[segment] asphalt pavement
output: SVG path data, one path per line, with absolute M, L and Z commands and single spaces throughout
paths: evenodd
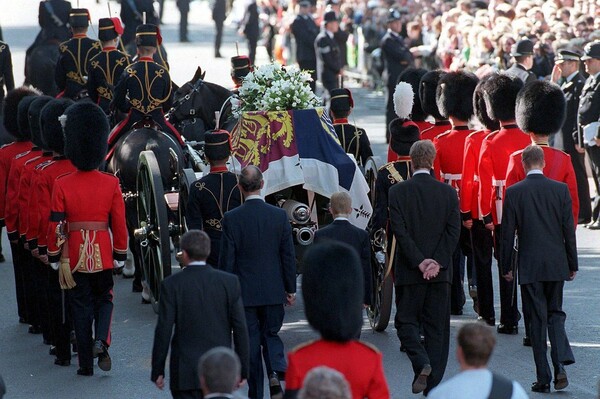
M 161 392 L 150 382 L 151 352 L 156 316 L 149 305 L 142 305 L 140 295 L 131 292 L 131 280 L 115 277 L 112 341 L 110 351 L 113 361 L 113 370 L 105 373 L 96 367 L 94 377 L 76 376 L 77 362 L 74 356 L 70 367 L 56 367 L 40 335 L 27 334 L 27 326 L 18 323 L 10 249 L 5 233 L 1 239 L 6 262 L 0 265 L 0 373 L 7 385 L 7 398 L 170 398 L 168 391 Z M 580 227 L 577 232 L 580 267 L 576 280 L 565 284 L 564 308 L 568 316 L 566 326 L 577 362 L 567 368 L 570 384 L 565 391 L 551 394 L 556 397 L 589 399 L 597 397 L 600 368 L 600 233 Z M 192 77 L 198 65 L 207 71 L 206 79 L 229 87 L 229 57 L 236 54 L 235 41 L 239 42 L 240 52 L 245 53 L 245 41 L 237 35 L 233 26 L 226 28 L 222 53 L 227 58 L 213 59 L 213 29 L 207 2 L 193 2 L 190 17 L 190 43 L 178 44 L 178 15 L 174 2 L 168 0 L 162 29 L 171 67 L 172 79 L 179 85 Z M 37 34 L 37 1 L 3 1 L 0 18 L 5 40 L 11 45 L 17 85 L 23 81 L 24 52 Z M 399 344 L 392 322 L 384 333 L 372 333 L 365 318 L 361 339 L 374 345 L 383 353 L 385 372 L 393 399 L 414 397 L 410 392 L 412 369 L 406 355 L 399 351 Z M 529 391 L 529 385 L 536 379 L 531 349 L 522 346 L 523 328 L 521 323 L 519 336 L 497 335 L 497 346 L 490 365 L 492 370 L 518 381 Z M 385 159 L 384 126 L 384 95 L 353 84 L 356 108 L 350 119 L 366 129 L 377 155 Z M 300 296 L 295 306 L 286 308 L 286 317 L 281 336 L 287 349 L 317 337 L 306 321 Z M 450 355 L 445 377 L 449 378 L 460 371 L 455 357 L 455 336 L 461 324 L 475 320 L 476 316 L 468 298 L 463 316 L 452 316 Z M 108 16 L 106 1 L 80 0 L 80 6 L 90 8 L 93 19 Z M 266 51 L 259 47 L 258 64 L 266 63 Z M 120 8 L 113 0 L 110 5 L 114 13 Z M 494 263 L 494 278 L 497 286 L 497 270 Z M 496 297 L 496 311 L 499 315 L 499 301 Z M 532 398 L 548 396 L 533 393 Z M 301 292 L 301 276 L 297 282 Z

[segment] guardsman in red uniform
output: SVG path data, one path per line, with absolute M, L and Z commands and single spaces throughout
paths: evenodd
M 497 260 L 501 251 L 500 245 L 501 229 L 501 213 L 506 185 L 506 170 L 510 156 L 515 151 L 525 148 L 530 142 L 529 138 L 517 126 L 515 120 L 515 105 L 518 92 L 523 86 L 523 82 L 519 78 L 503 75 L 493 75 L 486 84 L 486 89 L 484 95 L 488 114 L 494 119 L 500 122 L 500 130 L 492 133 L 485 138 L 482 144 L 479 163 L 480 190 L 479 194 L 480 208 L 486 228 L 493 232 L 495 253 Z M 497 328 L 498 332 L 504 334 L 518 334 L 518 322 L 520 317 L 516 304 L 516 293 L 511 283 L 499 278 L 499 289 L 501 306 L 500 323 Z
M 77 99 L 81 97 L 86 86 L 89 71 L 88 68 L 88 61 L 101 52 L 101 43 L 86 36 L 90 19 L 90 15 L 88 9 L 72 9 L 69 18 L 69 22 L 73 33 L 73 37 L 67 41 L 60 44 L 60 57 L 57 63 L 55 73 L 56 84 L 61 92 L 57 97 L 65 97 L 73 99 Z
M 453 127 L 445 133 L 438 135 L 433 141 L 437 153 L 434 163 L 434 172 L 437 178 L 455 188 L 460 196 L 465 140 L 473 131 L 468 127 L 468 121 L 473 115 L 473 94 L 478 81 L 475 75 L 464 72 L 450 72 L 441 77 L 438 84 L 437 102 L 440 113 L 443 117 L 449 118 Z M 470 243 L 467 230 L 462 226 L 460 240 L 453 257 L 453 266 L 451 294 L 451 315 L 461 315 L 465 299 L 463 287 L 464 267 L 464 256 L 470 256 L 471 252 Z
M 33 303 L 32 298 L 33 294 L 31 284 L 31 268 L 32 258 L 30 252 L 25 249 L 23 241 L 20 241 L 19 222 L 19 200 L 21 175 L 25 167 L 25 163 L 32 159 L 38 159 L 42 154 L 42 150 L 40 147 L 33 145 L 30 151 L 23 152 L 15 156 L 12 160 L 8 177 L 5 208 L 5 220 L 8 237 L 11 243 L 11 248 L 13 252 L 13 260 L 15 269 L 19 269 L 20 280 L 19 282 L 23 290 L 26 307 L 26 317 L 27 321 L 30 325 L 29 332 L 33 334 L 38 334 L 42 332 L 40 326 L 39 313 Z M 18 123 L 21 136 L 31 140 L 31 133 L 29 125 L 28 110 L 32 102 L 40 96 L 26 96 L 18 103 Z
M 0 148 L 0 229 L 5 226 L 5 214 L 6 202 L 8 194 L 7 189 L 8 180 L 13 159 L 19 154 L 28 153 L 33 146 L 29 134 L 22 134 L 18 122 L 18 106 L 22 99 L 28 96 L 36 96 L 41 93 L 31 88 L 25 87 L 20 87 L 9 92 L 4 100 L 4 127 L 15 139 L 14 143 L 6 144 Z M 15 278 L 15 286 L 19 320 L 22 324 L 27 322 L 27 313 L 23 283 L 22 271 L 20 267 L 19 252 L 12 242 L 11 247 Z M 1 260 L 4 261 L 4 257 L 0 254 Z
M 570 156 L 564 152 L 548 145 L 549 136 L 561 130 L 565 117 L 566 101 L 563 93 L 559 86 L 547 82 L 538 81 L 528 84 L 527 89 L 520 92 L 516 102 L 516 119 L 520 128 L 530 136 L 533 144 L 541 146 L 544 152 L 545 165 L 543 172 L 546 177 L 567 184 L 571 197 L 572 203 L 573 219 L 576 227 L 578 218 L 579 206 L 576 177 Z M 524 179 L 526 175 L 521 160 L 522 149 L 511 155 L 507 169 L 506 187 L 512 185 Z M 523 340 L 523 345 L 530 346 L 529 322 L 528 309 L 523 307 L 525 330 L 525 336 Z
M 341 372 L 349 383 L 353 398 L 388 399 L 390 395 L 383 370 L 381 353 L 370 345 L 354 339 L 362 328 L 363 274 L 358 255 L 344 243 L 330 241 L 322 244 L 314 244 L 305 254 L 305 268 L 302 275 L 303 296 L 306 316 L 310 325 L 320 333 L 321 339 L 300 345 L 288 353 L 288 367 L 286 373 L 286 398 L 295 398 L 308 372 L 316 366 L 326 366 Z
M 30 214 L 29 223 L 27 233 L 29 248 L 41 264 L 45 275 L 45 294 L 47 298 L 47 311 L 49 318 L 49 331 L 54 349 L 50 352 L 56 355 L 55 364 L 61 366 L 69 366 L 71 357 L 70 344 L 71 318 L 63 299 L 57 271 L 48 266 L 47 246 L 48 242 L 48 226 L 51 212 L 50 208 L 51 196 L 55 180 L 60 176 L 76 171 L 72 164 L 64 155 L 64 140 L 61 126 L 58 119 L 73 102 L 68 99 L 53 99 L 42 108 L 40 115 L 40 124 L 42 136 L 43 148 L 53 151 L 53 156 L 50 162 L 44 162 L 37 165 L 35 169 L 36 176 L 33 184 L 36 190 L 31 190 L 30 209 L 35 205 L 35 211 Z M 49 239 L 55 239 L 54 233 Z
M 333 121 L 334 128 L 341 145 L 345 152 L 353 155 L 358 165 L 364 166 L 368 158 L 373 155 L 368 137 L 364 129 L 348 123 L 348 118 L 354 105 L 352 95 L 349 89 L 343 88 L 331 90 L 330 111 Z
M 434 117 L 435 121 L 434 126 L 421 131 L 421 140 L 425 139 L 433 141 L 435 137 L 447 131 L 451 128 L 451 124 L 447 117 L 444 117 L 439 111 L 437 103 L 437 88 L 439 80 L 447 73 L 438 69 L 427 73 L 421 78 L 419 89 L 419 96 L 424 112 Z
M 418 94 L 421 79 L 427 72 L 427 70 L 420 68 L 415 68 L 409 67 L 402 72 L 398 78 L 398 82 L 405 82 L 411 85 L 413 93 L 413 105 L 410 118 L 417 126 L 421 132 L 434 126 L 434 125 L 426 121 L 428 114 L 423 111 L 420 98 Z M 395 162 L 398 158 L 398 154 L 394 153 L 391 144 L 388 148 L 387 162 Z
M 478 166 L 481 146 L 485 137 L 500 127 L 499 122 L 491 119 L 487 113 L 484 96 L 485 84 L 492 75 L 488 75 L 479 81 L 474 93 L 473 100 L 474 112 L 479 122 L 483 125 L 483 129 L 474 132 L 467 136 L 465 143 L 462 175 L 460 191 L 460 208 L 463 227 L 468 228 L 476 279 L 470 282 L 470 294 L 477 303 L 477 311 L 480 320 L 484 321 L 489 325 L 495 325 L 495 316 L 491 268 L 492 264 L 492 253 L 493 241 L 491 231 L 485 228 L 479 208 L 479 185 Z M 476 288 L 476 294 L 472 293 L 474 284 Z
M 93 358 L 98 357 L 98 367 L 105 371 L 111 370 L 111 359 L 107 350 L 111 343 L 112 294 L 113 284 L 113 263 L 121 268 L 126 259 L 128 234 L 126 227 L 124 202 L 118 179 L 114 176 L 97 170 L 106 156 L 109 127 L 107 117 L 101 108 L 94 104 L 81 102 L 70 106 L 60 118 L 64 122 L 65 154 L 78 170 L 55 180 L 52 194 L 50 223 L 48 229 L 48 255 L 52 268 L 58 268 L 61 287 L 68 289 L 71 311 L 78 347 L 79 368 L 77 374 L 87 376 L 93 375 Z
M 87 87 L 90 98 L 104 110 L 106 114 L 110 113 L 109 107 L 112 100 L 116 83 L 130 63 L 128 55 L 118 50 L 117 45 L 120 36 L 123 32 L 123 28 L 118 18 L 101 18 L 99 21 L 99 29 L 98 36 L 102 46 L 102 51 L 90 59 L 87 69 L 89 75 L 87 83 Z

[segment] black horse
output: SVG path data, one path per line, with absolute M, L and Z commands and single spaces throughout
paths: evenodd
M 220 116 L 218 124 L 219 128 L 231 131 L 237 121 L 231 116 L 231 109 L 229 101 L 235 93 L 219 85 L 204 80 L 205 73 L 199 67 L 193 78 L 175 91 L 173 106 L 167 115 L 169 120 L 187 140 L 199 142 L 203 142 L 204 132 L 215 129 L 217 125 L 215 113 L 220 111 Z
M 25 83 L 37 88 L 45 94 L 54 97 L 58 94 L 59 91 L 55 81 L 55 69 L 60 55 L 58 42 L 49 42 L 35 47 L 26 58 L 25 73 Z

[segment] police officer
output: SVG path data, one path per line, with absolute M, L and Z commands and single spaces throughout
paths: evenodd
M 140 121 L 145 117 L 149 117 L 162 127 L 162 131 L 172 134 L 183 147 L 184 143 L 178 131 L 165 119 L 164 112 L 170 109 L 172 98 L 172 84 L 169 73 L 166 68 L 154 62 L 153 57 L 162 41 L 157 25 L 146 24 L 138 27 L 136 35 L 136 41 L 139 58 L 136 62 L 127 67 L 117 84 L 114 93 L 113 102 L 116 109 L 128 113 L 128 117 L 117 126 L 110 135 L 109 140 L 110 148 L 118 140 L 122 133 L 129 131 L 134 123 Z
M 56 65 L 55 78 L 56 83 L 60 91 L 59 97 L 64 97 L 77 100 L 85 93 L 82 93 L 86 88 L 88 73 L 88 62 L 101 51 L 101 43 L 87 37 L 87 31 L 90 19 L 90 15 L 88 9 L 72 9 L 69 17 L 69 21 L 74 37 L 60 44 L 60 57 Z
M 102 47 L 102 52 L 93 57 L 89 62 L 88 68 L 89 76 L 87 85 L 88 93 L 93 102 L 97 104 L 108 114 L 110 113 L 110 104 L 113 98 L 115 84 L 121 76 L 130 63 L 129 57 L 124 53 L 117 49 L 117 44 L 119 37 L 124 31 L 118 18 L 101 18 L 99 21 L 99 30 L 98 34 Z
M 515 58 L 515 62 L 511 67 L 507 69 L 505 73 L 511 76 L 515 76 L 522 80 L 525 83 L 537 80 L 536 76 L 531 70 L 534 63 L 534 44 L 531 40 L 524 38 L 511 46 L 511 56 Z
M 592 213 L 588 179 L 586 171 L 583 138 L 578 129 L 577 121 L 579 104 L 585 79 L 580 72 L 580 54 L 567 48 L 558 51 L 552 75 L 552 81 L 561 85 L 567 104 L 566 118 L 560 133 L 556 135 L 553 146 L 569 154 L 576 175 L 579 204 L 578 224 L 587 224 L 591 222 Z
M 343 66 L 340 55 L 340 50 L 337 43 L 334 39 L 334 35 L 339 29 L 339 23 L 334 11 L 329 11 L 324 14 L 323 23 L 323 28 L 316 38 L 314 43 L 317 60 L 317 66 L 318 76 L 322 84 L 330 97 L 330 91 L 339 87 L 339 77 L 343 72 Z
M 330 112 L 332 116 L 334 128 L 341 145 L 345 152 L 353 155 L 359 165 L 364 166 L 368 158 L 373 155 L 368 137 L 365 130 L 361 128 L 348 123 L 348 118 L 354 105 L 352 95 L 349 89 L 342 88 L 340 89 L 335 89 L 331 91 Z
M 600 228 L 600 219 L 598 215 L 600 211 L 600 147 L 598 147 L 600 141 L 594 133 L 593 123 L 598 122 L 600 118 L 600 41 L 596 41 L 587 45 L 584 49 L 584 55 L 580 58 L 584 63 L 586 71 L 589 75 L 583 87 L 580 99 L 578 113 L 578 134 L 582 135 L 586 151 L 589 157 L 594 179 L 596 190 L 596 197 L 593 204 L 592 215 L 594 222 L 587 227 L 595 230 Z
M 228 171 L 227 162 L 231 154 L 229 133 L 225 131 L 215 131 L 205 134 L 205 155 L 210 165 L 210 173 L 197 181 L 191 186 L 186 213 L 186 220 L 189 229 L 202 229 L 208 234 L 211 240 L 211 251 L 206 263 L 214 266 L 218 265 L 222 228 L 221 224 L 224 213 L 237 207 L 241 204 L 242 200 L 239 189 L 236 175 Z
M 107 371 L 111 369 L 111 359 L 108 352 L 111 340 L 113 265 L 120 266 L 126 261 L 128 232 L 126 228 L 124 203 L 118 179 L 114 176 L 97 170 L 106 157 L 109 126 L 105 113 L 96 105 L 85 101 L 70 106 L 61 118 L 64 123 L 66 157 L 71 161 L 78 171 L 59 177 L 54 184 L 51 205 L 51 216 L 48 232 L 50 236 L 54 233 L 56 238 L 48 240 L 48 257 L 52 267 L 58 269 L 61 286 L 68 291 L 78 349 L 79 367 L 77 375 L 93 376 L 93 358 L 97 356 L 100 369 Z M 94 337 L 91 330 L 94 325 Z
M 401 13 L 396 9 L 390 9 L 387 18 L 387 24 L 388 28 L 386 33 L 383 37 L 380 45 L 385 65 L 388 94 L 386 106 L 386 126 L 389 126 L 390 122 L 395 118 L 393 97 L 396 84 L 399 76 L 404 69 L 413 65 L 414 61 L 412 54 L 406 46 L 403 38 L 400 34 L 402 27 Z M 389 132 L 386 128 L 386 138 L 389 142 Z
M 298 14 L 292 24 L 291 29 L 293 35 L 296 43 L 296 59 L 301 70 L 310 71 L 313 80 L 310 84 L 311 89 L 314 93 L 316 87 L 317 73 L 317 62 L 314 45 L 316 38 L 319 33 L 319 29 L 312 17 L 311 12 L 311 4 L 309 0 L 304 0 L 299 3 Z

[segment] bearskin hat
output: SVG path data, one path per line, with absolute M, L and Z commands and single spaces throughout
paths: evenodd
M 566 115 L 566 101 L 563 93 L 558 85 L 545 81 L 534 81 L 525 85 L 519 93 L 517 97 L 515 114 L 517 123 L 520 129 L 527 133 L 532 133 L 548 136 L 557 132 L 562 128 Z
M 515 119 L 515 107 L 517 95 L 523 86 L 523 82 L 520 78 L 503 74 L 494 74 L 486 84 L 486 89 L 484 93 L 484 97 L 488 114 L 493 119 L 499 121 L 506 121 Z
M 312 327 L 319 331 L 323 339 L 331 341 L 346 342 L 357 336 L 363 323 L 362 318 L 362 307 L 364 292 L 364 279 L 358 255 L 355 249 L 343 243 L 334 241 L 327 242 L 313 245 L 306 251 L 303 262 L 305 266 L 302 277 L 302 292 L 307 320 Z
M 107 116 L 104 112 L 98 105 L 87 102 L 81 102 L 74 104 L 67 108 L 61 119 L 65 138 L 65 154 L 79 170 L 87 171 L 97 169 L 102 163 L 106 155 L 108 147 L 108 135 L 110 130 Z
M 75 103 L 71 100 L 66 98 L 54 99 L 48 102 L 42 109 L 40 115 L 40 125 L 42 137 L 43 147 L 51 150 L 59 154 L 64 154 L 65 148 L 63 130 L 59 118 L 66 110 L 70 106 Z
M 474 91 L 478 81 L 477 77 L 471 73 L 459 71 L 460 72 L 450 72 L 439 79 L 437 90 L 437 104 L 441 115 L 447 118 L 451 116 L 462 121 L 468 121 L 473 115 L 473 105 L 472 100 Z
M 398 77 L 398 82 L 405 82 L 410 84 L 412 88 L 414 94 L 414 101 L 411 114 L 411 119 L 414 121 L 423 121 L 427 118 L 427 113 L 423 110 L 420 98 L 419 94 L 418 96 L 420 82 L 422 78 L 427 72 L 427 70 L 420 68 L 415 68 L 409 67 L 404 70 Z
M 398 119 L 394 119 L 389 126 L 391 138 L 390 144 L 392 151 L 401 156 L 405 156 L 409 155 L 410 148 L 414 143 L 420 139 L 420 132 L 418 126 L 413 121 Z
M 18 140 L 30 139 L 29 137 L 23 138 L 20 135 L 18 116 L 18 107 L 21 100 L 27 96 L 37 96 L 41 94 L 38 90 L 26 86 L 22 86 L 8 92 L 4 99 L 3 110 L 4 119 L 3 123 L 6 130 Z
M 426 73 L 421 79 L 419 89 L 419 96 L 423 110 L 426 114 L 431 115 L 436 119 L 440 120 L 445 119 L 440 113 L 437 103 L 437 86 L 440 78 L 446 74 L 446 72 L 439 70 L 435 70 Z
M 30 106 L 34 100 L 38 99 L 38 96 L 26 96 L 19 102 L 18 107 L 18 115 L 19 135 L 25 140 L 31 140 L 31 132 L 30 128 L 28 111 Z
M 44 95 L 35 98 L 31 103 L 28 109 L 28 113 L 29 123 L 31 135 L 31 140 L 35 146 L 45 149 L 48 149 L 44 145 L 42 138 L 40 124 L 40 117 L 41 111 L 46 104 L 54 98 Z
M 224 130 L 208 131 L 204 137 L 205 145 L 204 149 L 205 155 L 208 159 L 213 161 L 226 159 L 230 157 L 231 152 L 230 141 L 230 136 L 228 132 Z
M 487 130 L 492 131 L 498 130 L 500 126 L 499 121 L 491 119 L 488 113 L 484 95 L 485 91 L 487 88 L 486 84 L 491 77 L 495 75 L 492 74 L 488 74 L 481 79 L 477 85 L 474 92 L 473 98 L 473 102 L 474 114 Z

